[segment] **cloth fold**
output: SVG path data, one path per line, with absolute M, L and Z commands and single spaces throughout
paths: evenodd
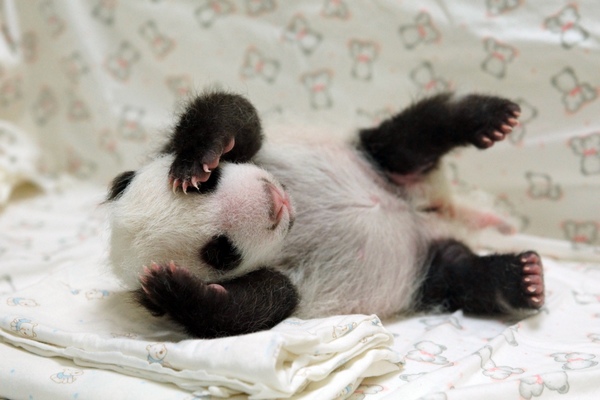
M 17 292 L 0 298 L 0 336 L 6 342 L 43 356 L 58 356 L 73 360 L 78 365 L 111 370 L 160 382 L 169 382 L 194 394 L 222 397 L 244 394 L 254 398 L 345 398 L 344 389 L 349 386 L 356 387 L 363 378 L 398 371 L 402 363 L 399 355 L 390 348 L 394 339 L 376 316 L 354 315 L 311 320 L 287 319 L 272 330 L 241 336 L 210 340 L 195 340 L 187 338 L 163 320 L 151 317 L 133 305 L 110 276 L 103 273 L 102 268 L 89 268 L 76 264 L 71 264 L 53 272 L 43 280 Z

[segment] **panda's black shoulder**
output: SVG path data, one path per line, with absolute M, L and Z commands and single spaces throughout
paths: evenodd
M 113 201 L 118 199 L 122 194 L 131 182 L 135 176 L 136 172 L 134 171 L 127 171 L 120 174 L 113 179 L 111 183 L 108 195 L 106 201 Z

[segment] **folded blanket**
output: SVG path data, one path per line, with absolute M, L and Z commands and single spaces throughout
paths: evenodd
M 352 393 L 347 388 L 356 387 L 364 377 L 380 375 L 399 370 L 400 357 L 388 347 L 394 341 L 376 316 L 353 315 L 314 320 L 287 319 L 272 330 L 248 335 L 212 340 L 192 340 L 179 333 L 165 321 L 154 318 L 132 305 L 127 296 L 104 269 L 75 257 L 42 281 L 11 294 L 0 297 L 0 336 L 5 341 L 39 355 L 65 357 L 80 365 L 112 370 L 161 382 L 170 382 L 197 395 L 227 397 L 237 394 L 246 394 L 253 398 L 343 398 Z M 66 373 L 56 379 L 68 380 L 73 378 Z

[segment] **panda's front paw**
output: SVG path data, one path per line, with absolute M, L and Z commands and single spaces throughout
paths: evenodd
M 178 154 L 171 165 L 169 173 L 169 183 L 175 193 L 180 187 L 185 194 L 190 186 L 199 190 L 199 186 L 210 178 L 211 173 L 219 164 L 222 155 L 232 150 L 235 144 L 235 140 L 231 137 L 225 145 L 217 144 L 210 149 L 204 151 L 204 154 L 195 154 L 183 152 Z
M 172 261 L 167 264 L 158 264 L 154 263 L 149 267 L 145 267 L 140 277 L 141 288 L 133 293 L 138 302 L 156 316 L 167 315 L 172 317 L 183 311 L 185 304 L 194 307 L 203 305 L 207 306 L 221 304 L 227 296 L 227 290 L 219 284 L 207 284 L 191 274 L 189 270 L 178 266 Z

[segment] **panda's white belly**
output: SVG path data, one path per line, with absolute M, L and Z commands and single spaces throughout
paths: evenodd
M 418 286 L 419 270 L 425 261 L 426 251 L 426 238 L 420 217 L 396 190 L 375 173 L 367 162 L 348 146 L 338 143 L 289 144 L 265 145 L 257 158 L 258 164 L 272 173 L 285 186 L 295 205 L 296 221 L 287 238 L 278 265 L 298 287 L 302 299 L 297 316 L 308 317 L 345 313 L 377 313 L 382 318 L 407 308 Z

